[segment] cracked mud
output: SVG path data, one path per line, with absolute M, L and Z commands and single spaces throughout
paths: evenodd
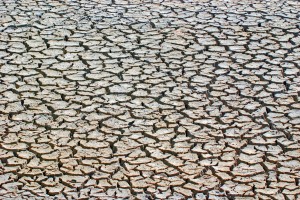
M 300 199 L 300 143 L 300 37 L 300 1 L 267 1 L 165 0 L 142 1 L 136 0 L 81 0 L 0 0 L 0 199 L 205 199 L 272 199 L 287 200 Z

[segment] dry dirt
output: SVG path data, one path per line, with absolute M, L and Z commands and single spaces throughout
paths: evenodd
M 237 199 L 260 199 L 293 200 L 300 199 L 300 75 L 300 1 L 198 0 L 143 0 L 0 0 L 0 199 L 6 200 L 25 199 L 141 199 L 145 200 L 158 199 L 212 199 L 216 200 Z

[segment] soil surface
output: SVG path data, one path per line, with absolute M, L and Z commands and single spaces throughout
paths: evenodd
M 212 199 L 216 200 L 237 199 L 260 199 L 293 200 L 300 199 L 300 46 L 300 2 L 280 0 L 258 1 L 240 0 L 69 0 L 0 0 L 0 199 L 8 200 L 23 199 L 141 199 L 145 200 L 158 199 Z

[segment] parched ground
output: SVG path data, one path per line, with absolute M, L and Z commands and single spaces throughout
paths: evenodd
M 235 199 L 260 199 L 293 200 L 300 199 L 300 34 L 300 1 L 264 0 L 188 0 L 147 0 L 142 1 L 126 0 L 0 0 L 0 200 L 27 199 L 141 199 L 145 200 L 158 199 L 212 199 L 216 200 Z

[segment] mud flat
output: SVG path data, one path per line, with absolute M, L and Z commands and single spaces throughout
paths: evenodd
M 210 1 L 173 1 L 69 0 L 64 1 L 50 0 L 0 0 L 0 199 L 153 199 L 217 199 L 264 199 L 293 200 L 300 199 L 299 179 L 300 175 L 300 71 L 300 22 L 299 17 L 300 3 L 296 1 L 250 1 L 246 0 Z

